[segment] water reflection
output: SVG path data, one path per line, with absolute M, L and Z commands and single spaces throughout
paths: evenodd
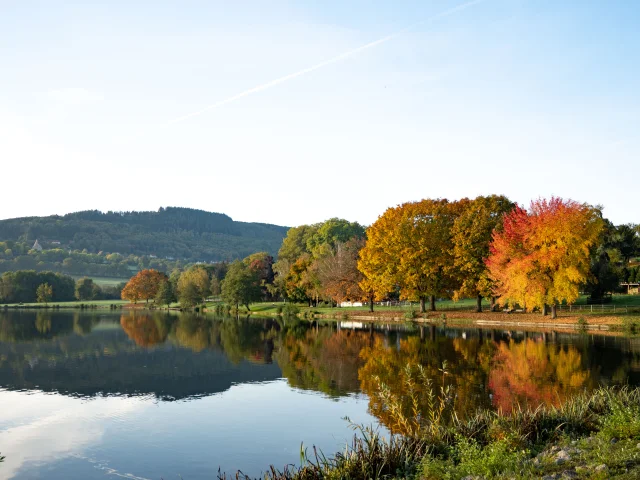
M 640 339 L 555 333 L 541 333 L 409 325 L 377 325 L 348 322 L 320 322 L 297 319 L 214 318 L 200 315 L 159 312 L 0 311 L 0 403 L 5 407 L 0 417 L 0 452 L 8 457 L 3 468 L 17 478 L 39 477 L 46 471 L 47 478 L 102 478 L 104 471 L 94 472 L 95 465 L 143 478 L 166 478 L 179 473 L 190 478 L 210 478 L 220 465 L 229 472 L 239 468 L 256 477 L 269 462 L 281 465 L 298 461 L 300 442 L 315 444 L 326 451 L 336 451 L 352 434 L 342 416 L 366 423 L 376 420 L 390 429 L 397 428 L 379 400 L 380 383 L 386 384 L 397 398 L 408 398 L 407 369 L 423 368 L 434 390 L 450 385 L 456 394 L 453 407 L 460 418 L 481 407 L 509 410 L 518 405 L 556 404 L 574 393 L 603 384 L 640 384 Z M 416 408 L 423 414 L 428 413 L 429 403 L 422 389 Z M 415 408 L 405 401 L 402 409 Z
M 423 366 L 436 391 L 449 384 L 456 391 L 455 410 L 460 417 L 483 406 L 510 411 L 516 405 L 535 407 L 544 404 L 558 404 L 576 392 L 603 384 L 640 384 L 640 343 L 636 339 L 549 333 L 506 332 L 475 329 L 437 329 L 432 326 L 380 325 L 326 322 L 322 324 L 302 320 L 215 318 L 199 315 L 133 311 L 120 314 L 96 312 L 10 311 L 0 313 L 0 386 L 12 389 L 38 389 L 74 395 L 152 394 L 166 400 L 211 394 L 228 389 L 233 383 L 266 380 L 284 377 L 291 387 L 321 392 L 334 398 L 361 392 L 368 394 L 370 411 L 384 424 L 389 425 L 377 394 L 381 382 L 399 396 L 407 392 L 405 366 Z M 424 412 L 427 407 L 426 398 L 419 408 Z M 442 371 L 443 362 L 447 365 L 445 376 Z
M 510 340 L 506 343 L 500 343 L 494 356 L 489 376 L 489 388 L 493 395 L 493 405 L 505 411 L 510 411 L 517 404 L 534 408 L 543 405 L 558 405 L 577 392 L 592 388 L 596 382 L 594 377 L 595 373 L 588 369 L 585 360 L 579 350 L 573 345 L 546 344 L 542 339 L 526 339 L 520 342 Z

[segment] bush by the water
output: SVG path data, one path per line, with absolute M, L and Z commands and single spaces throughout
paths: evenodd
M 286 303 L 282 309 L 282 315 L 287 316 L 297 316 L 300 312 L 300 308 L 294 304 L 292 303 Z
M 301 466 L 297 468 L 289 466 L 281 470 L 273 466 L 264 475 L 264 479 L 283 480 L 340 479 L 396 479 L 405 478 L 426 480 L 449 479 L 486 479 L 573 478 L 640 478 L 640 389 L 618 388 L 602 388 L 577 395 L 558 407 L 541 407 L 534 410 L 514 409 L 510 414 L 487 410 L 479 411 L 465 419 L 459 418 L 453 410 L 454 390 L 442 387 L 436 394 L 427 376 L 418 368 L 407 377 L 409 395 L 399 398 L 381 383 L 379 396 L 391 418 L 408 433 L 401 435 L 386 435 L 372 428 L 352 425 L 358 432 L 344 451 L 329 457 L 314 449 L 301 448 Z M 414 404 L 420 394 L 429 396 L 430 413 L 422 416 L 417 410 L 407 416 L 404 406 Z M 238 472 L 234 478 L 245 480 L 249 478 Z M 229 478 L 220 472 L 219 478 Z

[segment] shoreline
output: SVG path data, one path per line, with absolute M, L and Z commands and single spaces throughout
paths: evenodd
M 407 318 L 404 311 L 396 310 L 379 311 L 372 314 L 363 310 L 347 311 L 343 308 L 336 308 L 333 314 L 310 311 L 301 312 L 294 316 L 302 320 L 326 320 L 383 323 L 413 323 L 432 326 L 473 327 L 488 329 L 498 327 L 513 327 L 549 331 L 557 330 L 564 331 L 599 332 L 621 332 L 625 326 L 625 318 L 637 316 L 633 314 L 621 315 L 590 313 L 581 315 L 573 314 L 560 314 L 555 321 L 538 313 L 510 313 L 485 311 L 481 313 L 456 310 L 444 310 L 419 314 L 414 318 Z M 124 311 L 170 312 L 177 313 L 184 312 L 179 307 L 157 308 L 143 304 L 109 303 L 105 301 L 99 304 L 85 303 L 41 305 L 0 305 L 0 312 L 28 310 L 40 310 L 53 312 L 75 310 L 87 311 L 106 310 L 113 312 Z M 273 311 L 243 311 L 238 316 L 265 317 L 288 317 Z M 193 312 L 210 315 L 215 314 L 212 307 Z M 640 316 L 638 316 L 638 326 L 640 326 Z

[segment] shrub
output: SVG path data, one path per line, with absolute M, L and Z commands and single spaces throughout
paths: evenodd
M 409 319 L 413 319 L 417 318 L 417 312 L 413 309 L 409 310 L 404 313 L 404 318 Z
M 299 307 L 292 303 L 286 303 L 282 310 L 283 315 L 288 316 L 297 316 L 300 312 L 300 311 Z

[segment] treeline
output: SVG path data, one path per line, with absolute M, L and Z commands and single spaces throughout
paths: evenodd
M 272 256 L 265 252 L 260 252 L 251 255 L 242 260 L 229 264 L 225 262 L 207 265 L 193 265 L 183 271 L 176 269 L 168 276 L 164 273 L 151 269 L 143 270 L 130 279 L 124 287 L 121 293 L 123 299 L 136 303 L 140 301 L 149 302 L 168 306 L 177 300 L 183 308 L 196 307 L 204 302 L 210 296 L 220 296 L 228 303 L 237 307 L 241 304 L 248 306 L 252 302 L 272 300 L 277 293 L 273 286 L 274 273 L 272 267 L 274 262 Z
M 233 263 L 214 266 L 194 266 L 183 272 L 175 271 L 170 277 L 156 278 L 156 287 L 144 297 L 122 296 L 137 301 L 155 299 L 161 303 L 177 300 L 185 307 L 197 305 L 210 295 L 220 295 L 225 302 L 236 307 L 281 297 L 296 302 L 339 304 L 344 301 L 366 301 L 372 310 L 376 300 L 403 299 L 419 302 L 421 311 L 435 310 L 437 298 L 477 298 L 477 311 L 482 311 L 482 298 L 491 298 L 492 308 L 500 305 L 555 314 L 555 307 L 562 302 L 572 303 L 585 291 L 593 301 L 605 301 L 607 294 L 617 291 L 621 282 L 636 280 L 639 271 L 635 261 L 640 252 L 638 227 L 631 225 L 613 226 L 596 207 L 558 198 L 535 200 L 527 211 L 503 196 L 492 195 L 455 201 L 427 199 L 390 208 L 370 227 L 335 218 L 322 223 L 291 228 L 282 242 L 276 263 L 266 251 Z M 167 293 L 164 302 L 158 292 Z
M 117 253 L 105 253 L 101 251 L 96 253 L 90 253 L 86 250 L 67 250 L 60 248 L 53 248 L 40 250 L 31 248 L 35 244 L 18 241 L 1 241 L 0 246 L 0 273 L 4 272 L 21 270 L 52 271 L 75 276 L 108 277 L 128 279 L 139 270 L 151 268 L 164 271 L 171 271 L 176 268 L 183 268 L 185 262 L 178 260 L 172 260 L 133 255 L 124 255 Z
M 54 272 L 36 272 L 32 270 L 5 272 L 0 278 L 0 303 L 4 304 L 21 303 L 37 303 L 62 302 L 78 300 L 83 301 L 120 299 L 120 293 L 125 283 L 113 286 L 100 286 L 91 279 L 87 278 L 76 280 L 69 276 Z
M 31 246 L 37 239 L 44 249 L 86 250 L 91 253 L 104 252 L 116 252 L 123 255 L 152 256 L 164 259 L 179 259 L 191 262 L 202 261 L 206 262 L 239 259 L 257 251 L 266 251 L 272 254 L 276 252 L 288 228 L 268 224 L 236 222 L 226 215 L 185 208 L 161 208 L 156 212 L 110 212 L 88 211 L 59 216 L 19 218 L 0 221 L 0 240 L 27 243 Z
M 634 225 L 615 226 L 602 216 L 600 208 L 558 198 L 534 200 L 527 211 L 503 196 L 493 195 L 455 201 L 427 199 L 390 208 L 368 229 L 335 218 L 323 224 L 301 226 L 290 229 L 280 249 L 276 263 L 274 285 L 279 294 L 295 301 L 317 302 L 323 300 L 336 301 L 365 299 L 372 308 L 376 300 L 398 298 L 420 302 L 421 311 L 426 311 L 428 301 L 434 311 L 436 298 L 477 298 L 480 312 L 484 296 L 496 304 L 546 312 L 549 306 L 555 316 L 555 305 L 564 302 L 573 303 L 583 291 L 596 300 L 618 289 L 620 282 L 636 276 L 637 267 L 632 264 L 640 253 L 638 227 Z

